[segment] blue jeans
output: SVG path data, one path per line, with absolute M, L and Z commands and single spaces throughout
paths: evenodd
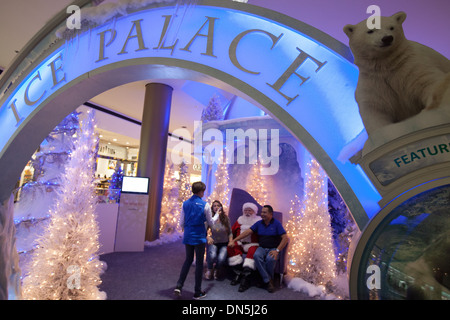
M 212 269 L 214 265 L 214 262 L 216 262 L 216 268 L 220 268 L 226 264 L 227 260 L 227 243 L 216 243 L 218 244 L 214 244 L 208 245 L 207 258 L 207 263 L 208 269 Z
M 254 255 L 254 259 L 256 268 L 259 272 L 261 276 L 264 283 L 268 283 L 273 277 L 275 267 L 277 260 L 273 258 L 269 254 L 269 252 L 277 248 L 266 248 L 258 247 Z
M 194 251 L 196 259 L 195 276 L 195 294 L 199 294 L 201 292 L 201 288 L 203 272 L 203 263 L 206 243 L 201 243 L 203 244 L 193 245 L 185 244 L 186 258 L 183 265 L 181 270 L 179 279 L 176 286 L 183 287 L 186 278 L 194 259 Z

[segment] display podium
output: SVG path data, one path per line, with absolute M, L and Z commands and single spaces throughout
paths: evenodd
M 149 178 L 143 177 L 132 177 L 124 176 L 123 179 L 118 214 L 114 251 L 119 252 L 143 251 L 144 249 L 148 202 L 149 182 Z

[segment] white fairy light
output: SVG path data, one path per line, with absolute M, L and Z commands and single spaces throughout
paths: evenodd
M 98 260 L 98 226 L 95 219 L 95 199 L 91 196 L 95 189 L 93 182 L 95 156 L 92 151 L 96 149 L 97 140 L 95 129 L 95 112 L 89 112 L 81 128 L 82 132 L 78 132 L 75 147 L 61 179 L 61 187 L 56 200 L 56 204 L 52 211 L 50 222 L 45 232 L 38 240 L 38 245 L 33 254 L 31 267 L 28 274 L 23 280 L 23 299 L 42 300 L 67 300 L 105 298 L 105 294 L 98 290 L 100 279 L 101 265 Z M 81 288 L 75 288 L 68 285 L 71 276 L 79 277 Z M 80 272 L 76 274 L 69 272 L 74 265 Z
M 328 210 L 326 178 L 325 174 L 316 160 L 312 160 L 307 166 L 309 171 L 306 176 L 304 199 L 303 206 L 297 196 L 294 201 L 291 201 L 291 218 L 286 227 L 287 232 L 291 240 L 290 244 L 288 270 L 292 274 L 316 285 L 324 285 L 328 282 L 333 280 L 335 276 L 335 259 L 332 241 L 332 235 Z

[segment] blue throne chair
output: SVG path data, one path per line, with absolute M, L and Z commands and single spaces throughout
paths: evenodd
M 249 193 L 242 189 L 237 188 L 233 188 L 230 200 L 230 205 L 228 211 L 228 215 L 232 226 L 243 212 L 242 209 L 243 204 L 249 202 L 254 203 L 258 208 L 257 216 L 260 216 L 262 208 L 264 204 L 259 204 Z M 282 283 L 283 278 L 287 271 L 287 254 L 288 244 L 280 253 L 279 259 L 275 267 L 274 273 L 280 275 L 280 287 Z M 282 223 L 283 223 L 283 213 L 276 211 L 273 212 L 273 217 Z

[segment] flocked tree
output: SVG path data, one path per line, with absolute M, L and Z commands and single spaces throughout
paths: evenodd
M 269 198 L 268 183 L 268 179 L 267 175 L 262 175 L 261 173 L 262 165 L 261 161 L 258 160 L 252 167 L 250 172 L 247 178 L 246 191 L 261 205 L 267 204 Z
M 75 136 L 79 126 L 79 112 L 73 112 L 61 121 L 50 133 L 40 145 L 38 149 L 33 155 L 30 161 L 32 170 L 26 169 L 24 173 L 24 183 L 18 191 L 14 211 L 18 249 L 22 253 L 32 250 L 35 245 L 35 240 L 37 236 L 43 229 L 48 222 L 49 217 L 48 212 L 50 207 L 54 201 L 56 191 L 59 187 L 59 179 L 64 170 L 70 154 L 74 146 Z
M 59 178 L 65 167 L 65 165 L 74 146 L 75 134 L 79 128 L 79 113 L 75 111 L 63 119 L 52 131 L 41 144 L 38 151 L 32 156 L 32 163 L 34 170 L 34 180 L 39 183 L 49 187 L 59 184 Z
M 181 230 L 179 223 L 180 213 L 181 208 L 178 199 L 178 189 L 177 182 L 174 176 L 173 164 L 166 163 L 164 178 L 163 195 L 161 204 L 160 227 L 160 235 L 167 234 L 171 234 Z
M 188 168 L 187 164 L 183 161 L 182 161 L 179 166 L 179 179 L 178 183 L 179 201 L 179 205 L 181 208 L 181 204 L 186 200 L 190 198 L 192 194 L 191 189 L 190 177 L 188 172 Z
M 293 275 L 316 285 L 325 285 L 330 284 L 335 277 L 335 258 L 332 237 L 332 231 L 330 221 L 330 216 L 328 211 L 327 188 L 327 177 L 317 161 L 313 159 L 308 165 L 309 170 L 306 174 L 305 191 L 302 213 L 302 217 L 291 221 L 291 225 L 289 229 L 291 233 L 290 253 L 289 262 L 289 270 Z
M 208 198 L 208 202 L 211 203 L 215 200 L 219 200 L 222 204 L 226 212 L 228 212 L 228 208 L 230 200 L 229 178 L 228 167 L 227 162 L 221 161 L 217 166 L 215 173 L 215 182 L 213 191 Z M 223 160 L 223 156 L 221 159 Z
M 301 201 L 299 195 L 295 194 L 294 198 L 291 202 L 291 206 L 289 212 L 289 219 L 287 223 L 285 228 L 290 240 L 289 244 L 288 257 L 289 262 L 287 267 L 288 272 L 296 274 L 297 270 L 295 267 L 297 263 L 297 256 L 301 249 L 302 244 L 300 236 L 300 231 L 302 220 L 303 205 Z
M 98 139 L 95 132 L 95 123 L 94 112 L 90 111 L 87 115 L 78 132 L 75 146 L 63 175 L 55 204 L 50 213 L 51 220 L 43 235 L 39 238 L 37 248 L 33 253 L 29 271 L 23 282 L 23 297 L 27 299 L 48 300 L 82 300 L 105 299 L 105 294 L 99 290 L 97 286 L 101 283 L 100 276 L 103 266 L 98 257 L 99 244 L 98 239 L 99 230 L 95 217 L 95 209 L 96 205 L 94 179 L 95 156 L 98 146 Z
M 76 133 L 79 127 L 79 113 L 74 111 L 62 120 L 49 134 L 40 145 L 29 161 L 30 166 L 24 170 L 23 177 L 23 185 L 18 189 L 16 201 L 14 205 L 14 221 L 16 229 L 16 243 L 17 249 L 21 257 L 21 267 L 25 269 L 31 252 L 36 246 L 37 237 L 41 234 L 48 224 L 50 219 L 49 210 L 54 202 L 60 184 L 59 179 L 64 171 L 66 164 L 73 149 L 76 138 Z
M 201 121 L 205 122 L 217 120 L 223 120 L 223 110 L 219 97 L 215 94 L 210 100 L 207 106 L 203 109 L 201 117 Z

